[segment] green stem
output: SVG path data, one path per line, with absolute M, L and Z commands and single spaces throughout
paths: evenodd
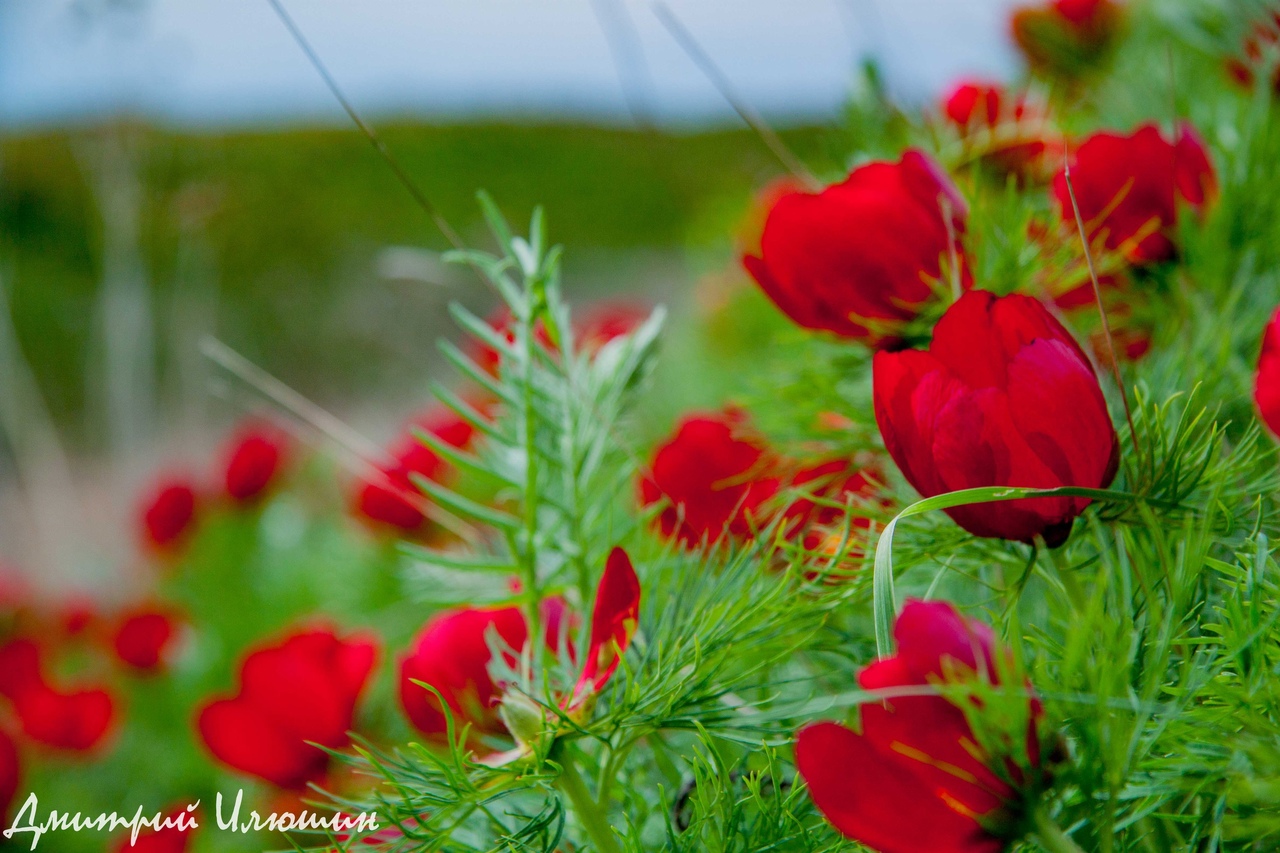
M 1033 817 L 1036 835 L 1043 847 L 1050 853 L 1083 853 L 1083 849 L 1073 842 L 1050 816 L 1047 809 L 1042 806 L 1034 810 Z
M 568 799 L 577 818 L 590 840 L 592 848 L 599 853 L 624 853 L 605 815 L 605 809 L 592 798 L 569 752 L 565 750 L 560 757 L 562 771 L 557 781 L 558 786 Z

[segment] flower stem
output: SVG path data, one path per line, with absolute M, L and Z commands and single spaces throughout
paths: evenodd
M 1036 835 L 1042 846 L 1050 853 L 1083 853 L 1082 849 L 1059 827 L 1049 814 L 1047 809 L 1042 806 L 1034 811 L 1033 817 Z
M 590 840 L 592 849 L 600 853 L 623 853 L 615 835 L 605 816 L 605 809 L 592 798 L 569 752 L 565 749 L 559 758 L 562 770 L 557 782 L 558 786 L 568 799 L 577 818 Z

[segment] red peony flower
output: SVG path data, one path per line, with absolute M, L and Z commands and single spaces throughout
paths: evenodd
M 1040 767 L 1036 722 L 1041 714 L 1038 699 L 1028 698 L 1028 730 L 1009 737 L 1009 755 L 991 755 L 980 744 L 962 709 L 941 694 L 890 697 L 861 705 L 861 734 L 831 721 L 809 725 L 798 733 L 795 761 L 818 808 L 841 833 L 881 853 L 918 853 L 925 850 L 953 853 L 997 853 L 1008 847 L 1008 832 L 1019 816 L 1025 770 Z M 947 602 L 907 601 L 893 628 L 899 653 L 869 665 L 858 676 L 860 686 L 869 692 L 981 680 L 998 684 L 994 633 L 986 625 L 964 618 Z
M 783 514 L 786 532 L 790 537 L 798 537 L 806 549 L 813 550 L 819 547 L 826 535 L 843 526 L 847 514 L 845 509 L 829 505 L 836 502 L 846 506 L 850 500 L 857 506 L 876 499 L 882 480 L 880 473 L 872 469 L 860 469 L 849 459 L 832 459 L 803 468 L 789 481 L 792 486 L 813 490 L 814 497 L 823 499 L 821 503 L 809 498 L 800 498 L 788 505 Z M 852 527 L 865 530 L 870 527 L 870 518 L 854 517 Z
M 169 826 L 139 832 L 135 842 L 130 831 L 118 837 L 110 849 L 112 853 L 185 853 L 189 847 L 194 836 L 196 827 L 191 822 L 197 818 L 184 807 L 171 809 L 164 817 Z
M 14 706 L 26 735 L 36 742 L 60 749 L 79 752 L 91 751 L 101 743 L 109 732 L 115 714 L 114 701 L 106 689 L 80 689 L 63 692 L 43 683 L 23 691 L 14 700 Z
M 0 823 L 9 826 L 9 812 L 21 782 L 21 768 L 19 756 L 16 745 L 10 735 L 0 726 Z
M 748 538 L 763 519 L 763 506 L 778 492 L 780 481 L 772 471 L 775 462 L 769 449 L 747 434 L 747 418 L 743 411 L 731 408 L 718 413 L 693 414 L 682 419 L 674 435 L 657 449 L 648 472 L 640 482 L 640 501 L 645 507 L 667 501 L 656 521 L 664 536 L 679 538 L 687 547 L 697 547 L 705 541 L 716 543 L 726 532 L 735 537 Z
M 1269 322 L 1262 337 L 1260 354 L 1255 383 L 1254 397 L 1260 417 L 1273 433 L 1280 435 L 1280 309 L 1278 309 Z
M 174 553 L 183 545 L 193 532 L 197 519 L 197 494 L 195 489 L 186 479 L 171 479 L 157 484 L 144 502 L 141 513 L 143 541 L 150 551 L 165 553 Z
M 199 711 L 197 724 L 200 735 L 215 758 L 230 767 L 287 789 L 300 789 L 324 776 L 330 756 L 310 742 L 335 750 L 347 746 L 359 697 L 373 668 L 377 654 L 377 643 L 370 635 L 358 634 L 341 640 L 331 629 L 300 630 L 248 654 L 241 667 L 238 693 L 208 703 Z
M 1122 4 L 1116 0 L 1050 0 L 1045 3 L 1023 6 L 1014 10 L 1011 19 L 1012 36 L 1031 68 L 1041 73 L 1075 79 L 1104 62 L 1114 48 L 1123 25 L 1124 11 Z
M 113 645 L 117 658 L 123 663 L 138 670 L 151 671 L 159 669 L 166 661 L 172 650 L 172 646 L 178 635 L 178 625 L 171 613 L 155 609 L 141 609 L 124 615 L 120 621 L 113 638 Z
M 289 448 L 289 439 L 285 433 L 269 425 L 250 423 L 239 428 L 232 437 L 225 454 L 226 459 L 223 479 L 227 496 L 234 502 L 242 505 L 251 504 L 266 494 L 281 473 L 287 460 Z
M 65 691 L 52 686 L 45 677 L 41 650 L 33 640 L 18 637 L 0 646 L 0 694 L 9 699 L 27 737 L 46 746 L 73 751 L 90 751 L 99 745 L 109 732 L 115 712 L 113 698 L 104 688 L 84 688 Z
M 1117 473 L 1119 442 L 1094 370 L 1078 344 L 1039 302 L 1022 295 L 999 296 L 972 290 L 951 307 L 938 324 L 929 350 L 877 354 L 873 364 L 873 391 L 877 421 L 887 449 L 907 479 L 925 498 L 967 488 L 998 486 L 1053 488 L 1067 486 L 1105 488 Z M 1074 520 L 1090 502 L 1084 498 L 1039 498 L 959 506 L 946 512 L 973 535 L 1030 542 L 1040 534 L 1051 547 L 1065 542 Z
M 1166 142 L 1155 125 L 1144 125 L 1129 136 L 1106 132 L 1094 134 L 1075 150 L 1071 172 L 1072 185 L 1091 244 L 1099 240 L 1137 265 L 1167 260 L 1176 255 L 1175 232 L 1180 201 L 1202 211 L 1216 193 L 1216 178 L 1207 150 L 1193 127 L 1182 123 L 1175 143 Z M 1053 189 L 1064 225 L 1074 231 L 1076 222 L 1064 170 L 1054 178 Z
M 360 482 L 355 497 L 355 513 L 368 521 L 409 534 L 420 531 L 426 525 L 428 500 L 412 481 L 415 476 L 442 483 L 452 474 L 451 465 L 409 431 L 390 448 L 393 462 L 382 469 L 382 477 Z M 474 427 L 451 410 L 440 406 L 416 420 L 414 426 L 435 436 L 450 447 L 465 448 L 471 444 L 475 433 Z
M 1043 179 L 1047 149 L 1047 116 L 1023 94 L 1012 95 L 997 83 L 965 81 L 952 88 L 942 100 L 942 113 L 958 132 L 965 149 L 973 157 L 979 157 L 999 171 L 1029 181 Z
M 400 663 L 400 700 L 406 714 L 417 729 L 433 740 L 443 743 L 447 736 L 446 716 L 436 695 L 415 682 L 430 684 L 443 696 L 458 727 L 469 723 L 475 736 L 503 735 L 506 731 L 497 710 L 500 689 L 487 670 L 492 655 L 485 635 L 492 629 L 505 645 L 519 652 L 527 641 L 527 624 L 518 607 L 490 608 L 467 607 L 438 614 L 429 620 Z
M 898 163 L 876 162 L 857 167 L 844 181 L 815 194 L 797 191 L 781 193 L 766 218 L 759 255 L 744 255 L 743 264 L 769 298 L 797 324 L 810 329 L 827 331 L 881 348 L 896 345 L 908 325 L 945 286 L 952 253 L 964 264 L 959 238 L 964 230 L 968 206 L 941 168 L 920 151 L 908 151 Z M 959 272 L 967 287 L 967 271 Z

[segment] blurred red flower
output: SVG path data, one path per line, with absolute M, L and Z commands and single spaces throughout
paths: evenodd
M 358 483 L 353 509 L 357 515 L 376 524 L 394 529 L 404 534 L 419 533 L 429 519 L 426 513 L 429 501 L 412 481 L 416 475 L 436 482 L 444 482 L 452 473 L 452 467 L 432 449 L 421 442 L 410 430 L 389 449 L 393 461 L 382 469 L 380 477 Z M 476 428 L 451 410 L 441 406 L 419 417 L 414 423 L 414 427 L 433 435 L 451 447 L 466 448 L 472 443 Z
M 883 478 L 879 471 L 872 468 L 860 468 L 850 459 L 831 459 L 802 468 L 790 481 L 790 486 L 812 490 L 813 498 L 803 497 L 791 502 L 783 512 L 785 527 L 788 537 L 799 538 L 806 549 L 813 550 L 819 547 L 829 533 L 842 533 L 841 528 L 848 513 L 845 509 L 830 505 L 835 502 L 846 506 L 851 499 L 854 507 L 876 500 Z M 854 516 L 852 528 L 865 530 L 870 527 L 870 519 L 864 516 Z
M 237 694 L 207 703 L 197 714 L 198 731 L 212 755 L 227 766 L 287 789 L 299 789 L 324 777 L 330 756 L 309 741 L 334 750 L 347 746 L 358 700 L 375 663 L 378 648 L 374 637 L 360 633 L 341 639 L 328 628 L 302 629 L 248 654 L 241 667 Z
M 746 254 L 742 263 L 768 297 L 797 324 L 810 329 L 827 331 L 877 347 L 891 347 L 898 343 L 907 326 L 947 283 L 948 273 L 959 276 L 967 287 L 968 277 L 959 240 L 965 229 L 967 205 L 941 167 L 919 151 L 909 150 L 898 163 L 874 162 L 856 168 L 844 181 L 814 193 L 795 191 L 781 193 L 768 213 L 761 238 L 759 256 Z M 952 253 L 959 261 L 961 270 L 948 270 Z
M 173 614 L 161 609 L 143 608 L 126 614 L 120 619 L 113 638 L 113 645 L 117 658 L 123 663 L 138 670 L 151 671 L 159 669 L 166 661 L 178 636 L 178 626 Z
M 1254 397 L 1260 417 L 1273 434 L 1280 435 L 1280 309 L 1276 310 L 1266 327 L 1261 340 L 1261 350 L 1256 375 Z
M 983 291 L 970 291 L 940 319 L 929 350 L 877 354 L 873 364 L 873 389 L 876 417 L 887 449 L 908 481 L 925 497 L 976 487 L 1002 486 L 1053 488 L 1066 486 L 1105 488 L 1115 476 L 1119 458 L 1118 439 L 1093 367 L 1067 330 L 1036 300 L 1020 295 L 998 297 Z M 1051 547 L 1065 542 L 1074 520 L 1090 502 L 1087 498 L 1038 498 L 961 506 L 946 511 L 961 526 L 974 535 L 1030 542 L 1040 534 Z
M 115 711 L 113 699 L 107 690 L 99 688 L 78 689 L 64 692 L 43 683 L 22 691 L 14 700 L 14 706 L 26 735 L 36 742 L 60 749 L 80 752 L 91 751 L 101 743 L 110 730 Z
M 60 689 L 50 684 L 45 675 L 41 649 L 35 641 L 27 638 L 15 638 L 0 647 L 0 694 L 9 699 L 27 737 L 46 746 L 73 751 L 89 751 L 98 746 L 109 732 L 115 713 L 114 701 L 107 690 L 99 688 Z
M 961 81 L 942 98 L 942 113 L 959 133 L 966 152 L 972 157 L 979 157 L 1002 173 L 1016 176 L 1023 181 L 1035 181 L 1047 178 L 1044 173 L 1049 134 L 1046 112 L 1030 101 L 1025 93 L 1010 93 L 1001 84 L 981 81 Z
M 1109 55 L 1116 44 L 1124 21 L 1124 7 L 1118 0 L 1050 0 L 1046 2 L 1015 8 L 1011 18 L 1011 30 L 1013 38 L 1031 68 L 1042 73 L 1069 78 L 1077 78 L 1101 64 Z
M 760 440 L 750 436 L 746 413 L 732 407 L 720 412 L 686 415 L 673 435 L 659 446 L 639 487 L 641 505 L 646 506 L 667 502 L 656 520 L 663 535 L 677 538 L 690 548 L 719 540 L 726 534 L 747 539 L 764 520 L 764 506 L 777 492 L 781 482 L 773 470 L 776 459 Z
M 1277 62 L 1277 49 L 1280 45 L 1280 11 L 1269 14 L 1255 23 L 1244 42 L 1241 55 L 1229 58 L 1227 64 L 1228 70 L 1233 78 L 1244 86 L 1253 86 L 1258 72 L 1269 72 L 1272 89 L 1280 95 L 1280 62 Z
M 290 446 L 288 435 L 269 424 L 251 422 L 241 426 L 232 436 L 224 453 L 225 458 L 223 480 L 227 496 L 235 503 L 243 505 L 251 504 L 266 494 L 280 475 L 286 463 Z
M 9 812 L 20 785 L 22 776 L 19 754 L 13 739 L 4 728 L 0 726 L 0 822 L 5 826 L 9 825 Z
M 1008 846 L 1007 834 L 1018 817 L 1025 768 L 1034 770 L 1041 765 L 1036 725 L 1042 711 L 1034 694 L 1028 698 L 1026 730 L 1008 734 L 1009 755 L 990 755 L 976 737 L 963 709 L 942 695 L 925 693 L 868 702 L 860 707 L 861 734 L 831 721 L 809 725 L 798 733 L 795 762 L 818 808 L 841 833 L 881 853 L 918 853 L 926 850 L 953 853 L 998 853 Z M 962 616 L 947 602 L 907 601 L 893 628 L 899 653 L 866 666 L 858 676 L 860 687 L 871 692 L 977 681 L 998 684 L 995 639 L 990 627 Z
M 1107 132 L 1096 133 L 1081 144 L 1072 156 L 1071 183 L 1091 245 L 1099 240 L 1137 265 L 1169 260 L 1178 252 L 1174 241 L 1180 201 L 1198 211 L 1204 209 L 1216 193 L 1216 176 L 1205 145 L 1192 127 L 1183 122 L 1174 143 L 1167 142 L 1154 124 L 1144 125 L 1128 136 Z M 1053 190 L 1063 222 L 1070 231 L 1077 228 L 1065 171 L 1060 171 L 1054 179 Z
M 175 478 L 162 481 L 155 485 L 142 504 L 141 516 L 143 541 L 150 551 L 165 553 L 174 553 L 183 545 L 193 532 L 197 519 L 198 502 L 196 488 L 184 478 Z
M 166 813 L 164 817 L 173 824 L 157 830 L 149 829 L 138 833 L 135 843 L 131 832 L 127 832 L 117 838 L 109 849 L 113 853 L 184 853 L 188 849 L 195 834 L 196 827 L 191 824 L 192 820 L 199 820 L 184 807 L 177 807 Z
M 575 311 L 572 320 L 577 353 L 593 355 L 609 342 L 632 332 L 650 316 L 651 308 L 641 303 L 620 299 L 603 299 L 583 306 Z M 503 356 L 496 348 L 483 341 L 476 340 L 471 349 L 470 356 L 487 374 L 497 377 Z M 513 319 L 509 311 L 502 309 L 492 315 L 488 320 L 490 326 L 508 343 L 515 344 L 515 334 L 512 328 Z M 534 326 L 534 341 L 550 353 L 557 350 L 545 325 L 540 319 Z

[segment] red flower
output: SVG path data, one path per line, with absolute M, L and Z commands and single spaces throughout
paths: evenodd
M 582 353 L 595 354 L 606 344 L 632 333 L 650 316 L 651 308 L 637 303 L 620 300 L 603 300 L 588 305 L 576 313 L 573 320 L 575 342 L 577 350 Z
M 262 424 L 249 423 L 243 426 L 233 435 L 225 454 L 226 459 L 223 479 L 227 496 L 235 503 L 244 505 L 252 503 L 264 495 L 277 479 L 285 464 L 289 447 L 288 437 L 276 428 Z
M 1122 5 L 1114 0 L 1051 0 L 1042 4 L 1023 6 L 1014 10 L 1011 19 L 1012 36 L 1031 68 L 1046 74 L 1075 78 L 1105 61 L 1116 44 L 1123 23 L 1124 13 Z
M 151 551 L 171 553 L 179 549 L 193 532 L 197 518 L 197 496 L 195 488 L 183 478 L 160 482 L 149 494 L 142 507 L 142 529 L 144 542 Z
M 638 626 L 641 589 L 629 556 L 621 547 L 615 547 L 608 556 L 605 570 L 597 589 L 592 618 L 586 662 L 570 697 L 569 704 L 570 709 L 581 706 L 588 698 L 601 690 L 614 673 Z
M 861 734 L 831 722 L 808 725 L 798 733 L 795 761 L 819 809 L 840 832 L 881 853 L 918 853 L 925 850 L 952 853 L 997 853 L 1007 848 L 1007 833 L 1020 812 L 1024 770 L 1040 767 L 1036 724 L 1040 714 L 1038 699 L 1028 699 L 1028 730 L 1009 736 L 1009 755 L 991 755 L 979 743 L 962 709 L 940 694 L 892 697 L 861 705 Z M 963 617 L 947 602 L 908 601 L 894 625 L 898 654 L 871 664 L 859 674 L 859 685 L 868 692 L 979 680 L 997 684 L 995 639 L 989 627 Z
M 527 624 L 518 607 L 490 608 L 469 607 L 438 614 L 429 621 L 400 663 L 400 700 L 406 714 L 417 729 L 433 739 L 443 742 L 447 735 L 446 717 L 436 695 L 414 682 L 429 684 L 443 696 L 458 726 L 469 723 L 477 736 L 505 734 L 506 730 L 496 710 L 500 691 L 487 670 L 491 657 L 486 637 L 491 628 L 505 645 L 516 651 L 522 650 L 527 639 Z
M 1182 123 L 1176 142 L 1168 143 L 1153 124 L 1144 125 L 1129 136 L 1106 132 L 1096 133 L 1084 142 L 1073 155 L 1071 182 L 1091 244 L 1100 239 L 1108 249 L 1121 253 L 1133 264 L 1146 264 L 1171 259 L 1176 253 L 1175 235 L 1180 201 L 1201 211 L 1216 193 L 1216 177 L 1206 149 L 1193 127 Z M 1064 170 L 1054 178 L 1053 189 L 1064 225 L 1074 232 L 1076 222 Z
M 39 646 L 31 639 L 19 637 L 0 645 L 0 695 L 12 700 L 28 689 L 45 684 L 41 667 L 41 656 Z
M 358 699 L 375 663 L 377 648 L 374 638 L 362 634 L 340 639 L 329 629 L 302 630 L 247 655 L 241 668 L 239 690 L 235 695 L 208 703 L 199 713 L 197 723 L 200 734 L 212 754 L 224 764 L 287 789 L 299 789 L 322 778 L 329 764 L 329 756 L 310 742 L 335 750 L 347 746 Z
M 33 740 L 51 747 L 80 752 L 91 751 L 102 742 L 110 729 L 114 714 L 114 704 L 110 694 L 105 689 L 82 689 L 63 692 L 43 684 L 23 691 L 14 701 L 14 707 L 22 723 L 24 733 Z
M 114 714 L 114 703 L 110 694 L 104 689 L 88 688 L 63 691 L 51 685 L 44 675 L 41 650 L 33 640 L 18 638 L 0 646 L 0 694 L 9 699 L 27 737 L 47 746 L 74 751 L 90 751 L 100 744 L 110 729 Z
M 1280 308 L 1273 315 L 1262 336 L 1261 349 L 1256 376 L 1254 398 L 1261 418 L 1274 434 L 1280 434 Z
M 679 538 L 688 547 L 698 547 L 703 541 L 718 542 L 725 533 L 746 539 L 762 521 L 763 505 L 777 493 L 780 481 L 772 472 L 774 458 L 761 443 L 746 435 L 747 420 L 744 412 L 727 408 L 724 412 L 689 415 L 681 421 L 674 435 L 656 450 L 648 473 L 640 482 L 640 501 L 647 506 L 667 501 L 657 520 L 663 535 Z
M 650 308 L 634 302 L 609 299 L 586 305 L 577 311 L 572 320 L 576 352 L 593 355 L 609 342 L 631 333 L 650 316 Z M 471 357 L 488 375 L 498 376 L 503 354 L 485 342 L 476 340 L 471 350 Z M 515 344 L 512 315 L 504 309 L 491 316 L 487 322 L 508 344 Z M 557 351 L 550 334 L 542 320 L 538 320 L 534 327 L 534 342 L 548 352 Z
M 873 388 L 876 416 L 886 447 L 906 478 L 925 498 L 967 488 L 998 486 L 1051 488 L 1067 486 L 1105 488 L 1117 473 L 1119 445 L 1095 372 L 1077 343 L 1038 301 L 1022 295 L 999 296 L 972 290 L 951 307 L 938 324 L 929 350 L 877 354 L 873 366 Z M 1051 547 L 1064 542 L 1074 519 L 1090 502 L 1084 498 L 1040 498 L 969 505 L 946 510 L 959 525 L 975 535 L 1030 542 L 1040 534 Z
M 177 637 L 177 624 L 171 614 L 160 610 L 142 609 L 125 615 L 121 620 L 113 638 L 114 649 L 119 661 L 141 671 L 152 671 L 160 668 L 171 652 L 173 643 Z
M 415 476 L 442 483 L 452 474 L 452 467 L 433 450 L 424 444 L 410 431 L 400 438 L 391 449 L 393 462 L 382 469 L 381 477 L 360 483 L 355 498 L 355 512 L 365 519 L 407 534 L 420 531 L 427 521 L 428 500 L 412 481 Z M 417 419 L 414 426 L 435 436 L 447 445 L 464 449 L 473 441 L 475 430 L 471 424 L 449 409 L 441 407 Z
M 118 838 L 110 849 L 112 853 L 185 853 L 195 834 L 195 825 L 191 822 L 197 819 L 185 808 L 176 808 L 169 811 L 164 817 L 167 824 L 160 829 L 151 829 L 138 833 L 135 842 L 131 832 L 127 832 Z
M 811 489 L 815 499 L 801 498 L 792 502 L 783 512 L 787 534 L 792 537 L 799 537 L 806 549 L 811 550 L 818 548 L 827 533 L 843 533 L 842 527 L 847 514 L 845 509 L 829 505 L 836 502 L 845 505 L 852 499 L 854 508 L 875 499 L 882 479 L 878 471 L 871 469 L 860 469 L 849 459 L 832 459 L 803 468 L 791 479 L 791 486 Z M 864 530 L 870 527 L 870 519 L 859 516 L 854 518 L 852 526 Z M 822 498 L 821 504 L 815 498 Z
M 1000 84 L 972 81 L 958 83 L 944 98 L 942 105 L 943 114 L 959 133 L 966 151 L 972 156 L 981 158 L 1000 171 L 1030 181 L 1043 177 L 1044 163 L 1047 150 L 1045 113 L 1027 100 L 1026 94 L 1011 95 Z
M 21 769 L 18 752 L 14 741 L 4 729 L 0 727 L 0 823 L 8 825 L 9 810 L 20 785 L 21 779 Z
M 909 150 L 898 163 L 876 162 L 857 167 L 844 181 L 815 194 L 797 191 L 782 193 L 769 212 L 762 235 L 759 256 L 745 255 L 742 263 L 770 299 L 795 322 L 805 328 L 828 331 L 878 347 L 893 347 L 925 306 L 935 299 L 938 287 L 945 288 L 952 253 L 964 264 L 959 238 L 965 227 L 967 205 L 942 169 L 921 152 Z M 967 272 L 956 272 L 967 283 Z

